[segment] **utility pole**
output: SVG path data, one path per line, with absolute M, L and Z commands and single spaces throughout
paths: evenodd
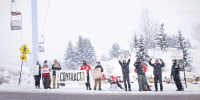
M 33 56 L 32 62 L 33 66 L 39 59 L 39 57 L 38 50 L 39 52 L 38 41 L 38 22 L 37 7 L 37 0 L 31 0 L 32 14 L 32 58 Z

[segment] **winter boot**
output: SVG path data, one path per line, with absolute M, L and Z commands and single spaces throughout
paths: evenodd
M 147 88 L 148 86 L 148 91 L 152 91 L 148 85 Z
M 125 85 L 125 91 L 127 91 L 127 85 Z
M 125 91 L 127 91 L 127 88 L 125 88 Z
M 88 83 L 88 89 L 91 90 L 90 83 Z
M 100 89 L 99 87 L 99 91 L 102 91 L 101 87 Z
M 163 88 L 161 86 L 160 91 L 163 91 Z
M 95 90 L 96 90 L 95 86 L 94 89 Z
M 87 91 L 89 89 L 88 84 L 89 83 L 85 83 Z
M 128 88 L 129 86 L 129 91 L 131 91 L 131 86 L 129 84 Z

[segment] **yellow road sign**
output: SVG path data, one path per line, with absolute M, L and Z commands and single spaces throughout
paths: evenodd
M 22 54 L 22 55 L 26 55 L 29 51 L 29 50 L 26 44 L 24 45 L 20 48 L 20 50 Z
M 25 56 L 20 56 L 20 59 L 23 60 L 27 60 L 27 57 Z

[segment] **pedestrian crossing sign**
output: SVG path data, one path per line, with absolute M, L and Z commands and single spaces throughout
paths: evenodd
M 20 50 L 23 56 L 27 54 L 29 51 L 29 50 L 26 44 L 24 45 L 20 48 Z

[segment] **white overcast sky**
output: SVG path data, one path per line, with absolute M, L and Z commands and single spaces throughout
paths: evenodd
M 118 42 L 123 49 L 129 49 L 129 42 L 133 34 L 134 30 L 139 30 L 138 26 L 139 24 L 141 13 L 143 9 L 147 9 L 150 15 L 160 22 L 164 22 L 166 26 L 165 29 L 167 33 L 172 34 L 176 34 L 179 28 L 181 29 L 184 35 L 191 38 L 192 26 L 196 23 L 200 23 L 200 0 L 50 0 L 50 5 L 47 18 L 46 19 L 46 23 L 44 28 L 42 28 L 44 23 L 45 15 L 49 0 L 38 0 L 39 36 L 44 35 L 45 39 L 45 46 L 46 52 L 40 55 L 40 59 L 45 59 L 52 60 L 56 58 L 63 61 L 63 56 L 69 40 L 75 45 L 79 35 L 86 37 L 91 39 L 92 44 L 95 48 L 98 59 L 100 59 L 102 54 L 106 54 L 111 47 L 112 43 Z M 0 64 L 20 64 L 20 53 L 19 49 L 23 44 L 27 44 L 30 49 L 32 45 L 31 41 L 31 0 L 16 0 L 17 4 L 17 9 L 22 12 L 23 16 L 23 31 L 10 31 L 10 14 L 11 0 L 0 0 L 0 45 L 1 49 L 0 56 Z

